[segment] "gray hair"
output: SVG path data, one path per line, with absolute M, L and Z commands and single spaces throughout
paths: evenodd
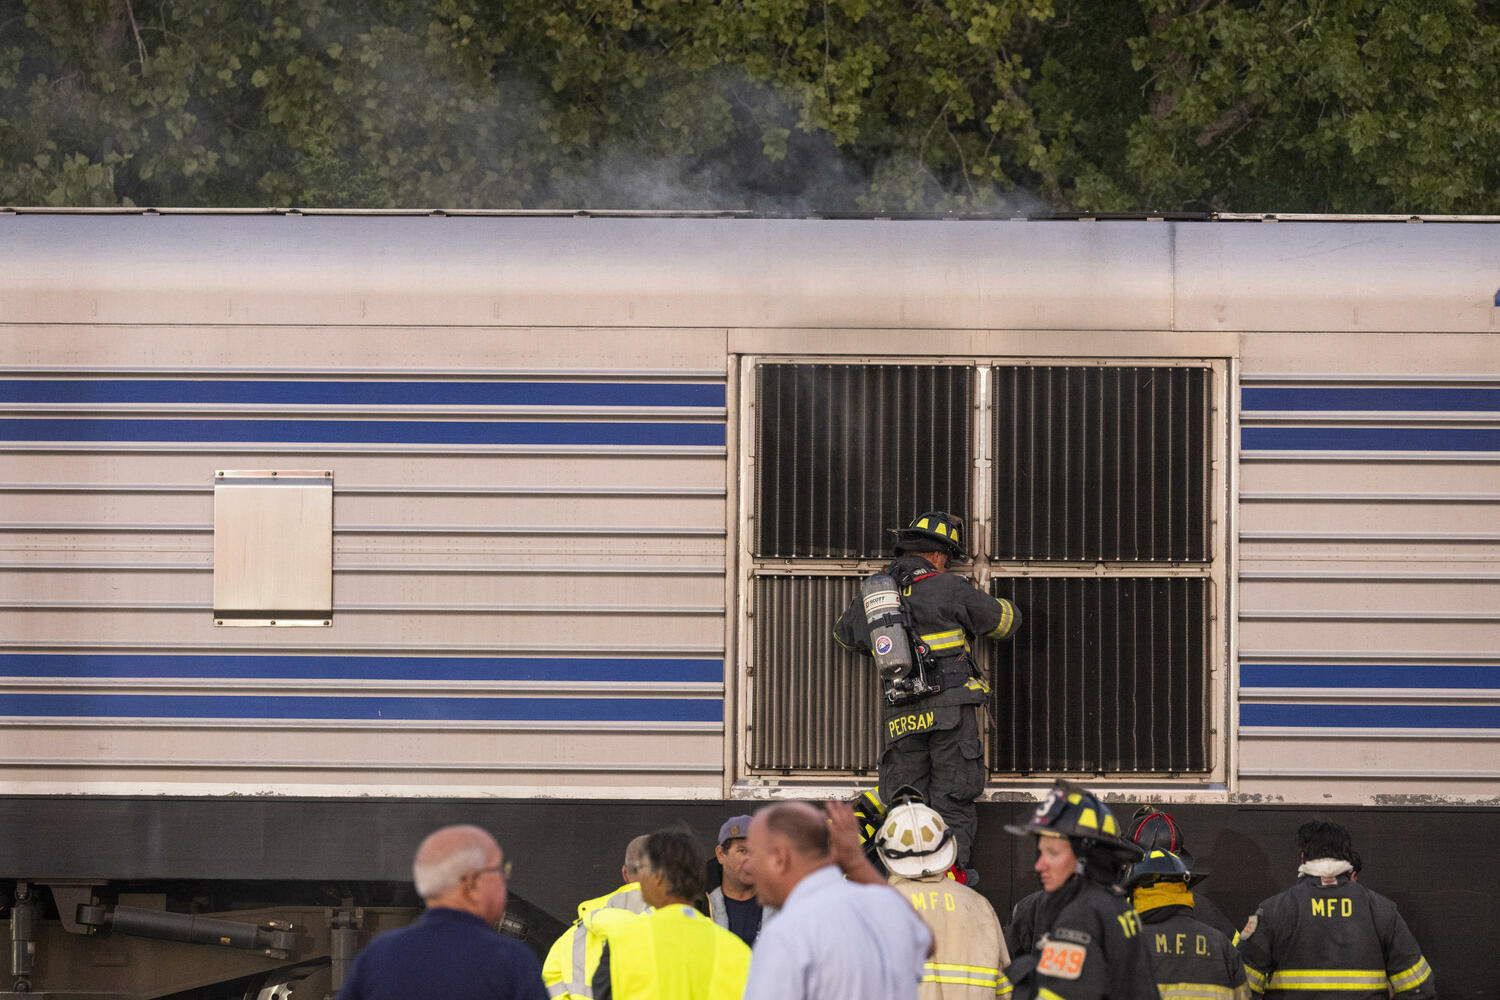
M 646 845 L 649 835 L 641 835 L 631 840 L 626 849 L 623 865 L 627 873 L 633 877 L 650 868 L 649 860 L 646 850 Z
M 488 833 L 479 828 L 471 826 L 451 826 L 436 831 L 424 840 L 416 853 L 413 863 L 413 880 L 416 891 L 425 901 L 441 896 L 458 886 L 466 875 L 485 867 L 488 846 L 492 841 Z

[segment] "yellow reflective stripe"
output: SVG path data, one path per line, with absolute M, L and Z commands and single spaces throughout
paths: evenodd
M 995 977 L 1001 973 L 998 968 L 947 963 L 929 962 L 925 966 L 930 970 L 939 970 L 953 972 L 968 972 Z
M 1000 624 L 986 635 L 989 637 L 1003 638 L 1010 630 L 1014 622 L 1014 607 L 1008 600 L 997 599 L 1001 606 L 1002 614 Z
M 1037 996 L 1037 1000 L 1066 1000 L 1062 996 L 1047 988 L 1044 987 L 1039 989 Z
M 1384 970 L 1293 969 L 1273 971 L 1269 979 L 1269 988 L 1287 990 L 1380 990 L 1386 986 L 1387 980 Z
M 1245 969 L 1248 984 L 1253 992 L 1260 993 L 1265 993 L 1267 976 L 1258 970 L 1246 964 Z
M 1235 992 L 1232 988 L 1212 984 L 1194 983 L 1181 983 L 1165 984 L 1157 983 L 1161 1000 L 1234 1000 Z
M 1000 974 L 999 969 L 958 964 L 927 962 L 921 982 L 942 983 L 993 988 L 997 987 Z
M 1419 957 L 1418 963 L 1390 978 L 1391 987 L 1397 992 L 1411 989 L 1419 985 L 1431 975 L 1431 969 L 1424 957 Z
M 933 651 L 954 648 L 961 646 L 967 648 L 964 630 L 960 629 L 920 635 L 920 639 Z
M 1008 997 L 1012 996 L 1014 988 L 1007 978 L 1003 974 L 999 977 L 996 989 L 996 997 Z

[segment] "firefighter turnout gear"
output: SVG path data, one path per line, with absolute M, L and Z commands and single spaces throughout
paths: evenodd
M 1240 955 L 1225 935 L 1195 915 L 1193 894 L 1188 887 L 1189 870 L 1179 857 L 1167 851 L 1154 850 L 1130 868 L 1126 883 L 1132 891 L 1132 901 L 1144 925 L 1144 932 L 1151 947 L 1153 973 L 1163 1000 L 1248 1000 L 1249 990 Z
M 617 922 L 635 918 L 647 910 L 638 882 L 631 882 L 610 893 L 578 904 L 578 918 L 551 947 L 543 965 L 543 979 L 550 997 L 578 1000 L 593 1000 L 591 980 L 602 953 L 606 929 Z
M 740 939 L 688 905 L 669 905 L 631 920 L 612 924 L 604 933 L 608 947 L 607 960 L 596 973 L 595 996 L 606 994 L 614 1000 L 739 1000 L 744 991 L 752 952 Z M 607 970 L 607 990 L 600 989 Z
M 1252 992 L 1269 1000 L 1316 1000 L 1323 997 L 1344 1000 L 1417 1000 L 1436 996 L 1434 974 L 1393 902 L 1349 879 L 1347 863 L 1327 866 L 1345 870 L 1328 874 L 1303 874 L 1291 888 L 1263 902 L 1240 935 L 1239 947 Z
M 980 637 L 1003 639 L 1015 634 L 1020 614 L 1010 601 L 991 597 L 957 574 L 940 572 L 924 558 L 915 554 L 898 556 L 884 572 L 899 584 L 903 610 L 930 658 L 925 677 L 936 691 L 896 705 L 882 699 L 882 751 L 879 767 L 879 784 L 887 790 L 912 785 L 955 832 L 958 865 L 966 867 L 977 824 L 973 801 L 983 789 L 986 776 L 978 714 L 988 700 L 989 690 L 969 650 Z M 834 627 L 834 637 L 847 648 L 871 654 L 869 625 L 862 599 L 856 596 Z
M 920 1000 L 943 1000 L 993 998 L 1000 994 L 1001 970 L 1010 963 L 1001 926 L 993 909 L 982 895 L 940 873 L 914 878 L 894 875 L 889 882 L 906 898 L 932 933 L 935 949 L 926 962 L 918 993 Z
M 1033 952 L 1014 961 L 1004 972 L 1001 993 L 1010 987 L 1014 1000 L 1136 1000 L 1158 996 L 1141 919 L 1119 891 L 1075 874 L 1057 891 L 1049 894 L 1038 914 L 1057 914 L 1038 928 Z
M 1025 823 L 1005 826 L 1014 835 L 1067 840 L 1070 848 L 1039 850 L 1038 871 L 1042 873 L 1044 886 L 1052 885 L 1029 909 L 1033 950 L 1017 959 L 1005 970 L 1001 988 L 1010 987 L 1015 1000 L 1133 1000 L 1158 996 L 1141 919 L 1117 884 L 1123 861 L 1138 859 L 1142 853 L 1137 845 L 1120 837 L 1120 826 L 1108 808 L 1093 793 L 1059 780 Z M 1073 870 L 1049 866 L 1048 859 L 1077 865 Z M 1049 880 L 1067 873 L 1060 884 Z

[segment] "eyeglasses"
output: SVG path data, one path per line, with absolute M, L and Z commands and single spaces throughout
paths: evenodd
M 501 864 L 482 868 L 474 870 L 466 874 L 465 878 L 472 876 L 477 878 L 488 872 L 498 872 L 508 881 L 511 875 L 512 867 L 512 862 L 508 860 Z

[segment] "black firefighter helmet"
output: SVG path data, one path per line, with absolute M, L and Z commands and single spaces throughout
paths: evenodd
M 1073 842 L 1080 858 L 1093 847 L 1122 863 L 1135 862 L 1144 852 L 1137 844 L 1123 837 L 1121 828 L 1111 811 L 1093 793 L 1059 779 L 1039 805 L 1028 822 L 1023 825 L 1006 825 L 1005 829 L 1012 834 L 1063 837 Z
M 928 511 L 918 516 L 905 528 L 891 530 L 896 537 L 895 552 L 898 556 L 906 552 L 945 551 L 951 560 L 962 556 L 962 540 L 963 522 L 961 518 L 943 511 Z

